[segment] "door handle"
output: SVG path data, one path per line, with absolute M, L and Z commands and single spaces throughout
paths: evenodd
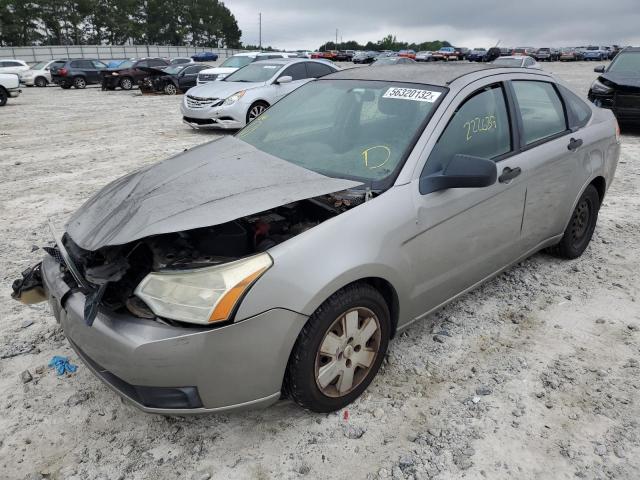
M 507 183 L 521 174 L 521 168 L 519 167 L 513 168 L 513 169 L 509 167 L 505 167 L 502 172 L 502 173 L 498 179 L 500 183 Z
M 569 149 L 567 150 L 573 151 L 577 150 L 579 147 L 583 145 L 583 141 L 584 140 L 580 139 L 571 138 L 567 148 Z

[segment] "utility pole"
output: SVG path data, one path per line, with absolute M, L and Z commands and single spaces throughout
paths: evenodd
M 337 50 L 338 46 L 337 46 L 338 44 L 338 30 L 336 27 L 335 43 L 335 47 Z
M 261 11 L 259 14 L 259 49 L 262 50 L 262 28 L 261 15 Z

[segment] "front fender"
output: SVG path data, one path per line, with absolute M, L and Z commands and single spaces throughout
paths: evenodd
M 367 278 L 379 278 L 391 284 L 397 295 L 399 306 L 399 325 L 403 324 L 403 306 L 407 306 L 410 279 L 406 272 L 410 271 L 411 263 L 402 247 L 403 241 L 414 233 L 415 219 L 411 205 L 408 186 L 396 186 L 374 199 L 328 220 L 317 226 L 269 250 L 274 262 L 273 266 L 254 284 L 237 311 L 236 322 L 276 306 L 309 316 L 334 292 L 355 281 Z

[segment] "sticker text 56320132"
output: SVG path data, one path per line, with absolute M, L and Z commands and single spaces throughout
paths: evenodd
M 396 87 L 392 87 L 387 90 L 383 96 L 383 98 L 399 99 L 423 102 L 434 103 L 442 93 L 428 90 Z

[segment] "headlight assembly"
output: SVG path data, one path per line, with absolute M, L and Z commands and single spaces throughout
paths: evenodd
M 598 94 L 607 94 L 613 92 L 613 88 L 612 88 L 608 86 L 596 79 L 591 86 L 591 90 L 595 93 Z
M 225 100 L 222 105 L 231 105 L 233 104 L 241 98 L 247 92 L 244 90 L 237 92 L 225 99 Z
M 154 272 L 147 275 L 135 289 L 135 295 L 144 301 L 155 314 L 159 316 L 186 322 L 205 325 L 228 320 L 242 296 L 251 286 L 274 262 L 266 252 L 254 256 L 228 263 L 215 266 L 190 270 Z

